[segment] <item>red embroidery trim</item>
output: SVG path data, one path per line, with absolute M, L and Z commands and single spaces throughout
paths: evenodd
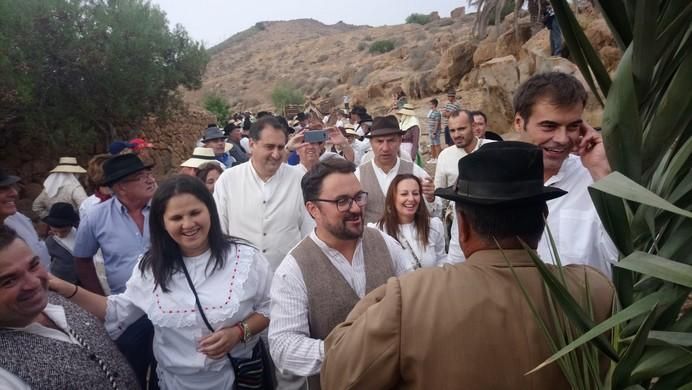
M 235 280 L 235 275 L 237 272 L 237 268 L 239 264 L 240 259 L 238 245 L 236 245 L 236 260 L 233 273 L 229 287 L 228 294 L 224 305 L 218 306 L 218 309 L 221 309 L 229 303 L 233 291 L 233 287 Z M 165 309 L 161 306 L 160 301 L 160 296 L 158 292 L 155 292 L 156 299 L 156 303 L 159 309 L 165 314 L 173 314 L 173 310 L 169 309 Z M 186 313 L 189 311 L 192 313 L 196 312 L 195 308 L 184 309 L 182 313 Z M 213 306 L 211 309 L 215 310 L 217 307 Z M 176 310 L 175 313 L 180 313 L 180 310 Z M 209 310 L 209 308 L 205 306 L 205 310 Z

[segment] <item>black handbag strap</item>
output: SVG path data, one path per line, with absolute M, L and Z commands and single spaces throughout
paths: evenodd
M 216 332 L 209 322 L 204 312 L 197 293 L 188 271 L 185 264 L 183 260 L 181 259 L 182 268 L 189 286 L 193 293 L 195 298 L 195 302 L 203 321 L 208 329 L 212 332 Z M 231 363 L 232 368 L 233 366 L 233 362 L 230 353 L 227 353 L 226 355 Z

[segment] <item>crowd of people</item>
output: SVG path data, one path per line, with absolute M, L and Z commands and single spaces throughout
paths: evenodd
M 488 118 L 483 112 L 466 110 L 453 90 L 444 104 L 433 98 L 423 124 L 412 105 L 399 93 L 390 113 L 372 117 L 364 105 L 354 105 L 319 119 L 301 112 L 289 120 L 268 112 L 235 114 L 223 127 L 210 123 L 179 170 L 159 184 L 152 173 L 154 145 L 141 138 L 111 143 L 108 154 L 94 156 L 84 170 L 73 157 L 62 157 L 47 179 L 32 208 L 48 227 L 48 237 L 40 237 L 30 220 L 16 210 L 19 178 L 0 170 L 0 389 L 44 388 L 289 389 L 478 388 L 567 389 L 566 379 L 556 365 L 524 376 L 552 353 L 515 279 L 522 281 L 540 314 L 548 315 L 542 281 L 524 245 L 528 245 L 548 264 L 560 258 L 568 287 L 582 300 L 591 302 L 596 322 L 608 317 L 613 300 L 609 266 L 619 257 L 588 195 L 587 186 L 611 172 L 600 134 L 582 119 L 587 93 L 574 76 L 551 72 L 535 75 L 520 86 L 514 98 L 514 129 L 520 141 L 506 141 L 487 128 Z M 428 132 L 431 158 L 424 164 L 419 141 Z

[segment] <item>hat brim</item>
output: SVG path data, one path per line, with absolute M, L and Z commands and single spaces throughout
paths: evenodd
M 59 165 L 54 168 L 54 169 L 49 172 L 52 173 L 86 173 L 87 171 L 81 167 L 80 166 L 66 165 Z
M 220 139 L 227 139 L 227 136 L 223 135 L 219 136 L 210 138 L 202 139 L 202 143 L 206 143 L 213 140 Z
M 0 187 L 8 186 L 16 183 L 20 181 L 21 180 L 20 177 L 15 176 L 11 175 L 9 175 L 0 181 Z
M 184 162 L 179 166 L 183 167 L 194 168 L 198 168 L 203 165 L 207 163 L 216 163 L 220 165 L 222 163 L 215 159 L 206 159 L 194 158 L 190 158 Z
M 139 172 L 143 170 L 152 168 L 156 164 L 144 164 L 143 166 L 132 169 L 122 170 L 117 172 L 110 177 L 105 178 L 103 182 L 103 186 L 110 186 L 116 183 L 126 177 L 135 173 Z
M 397 113 L 401 115 L 403 115 L 416 116 L 416 115 L 415 111 L 407 109 L 400 109 Z
M 41 220 L 50 226 L 59 227 L 73 226 L 79 221 L 74 221 L 67 219 L 52 217 L 50 215 L 46 217 Z
M 555 187 L 542 187 L 541 191 L 533 193 L 518 195 L 511 193 L 503 194 L 504 196 L 497 196 L 493 197 L 487 196 L 476 196 L 465 194 L 459 194 L 456 190 L 456 186 L 454 185 L 449 187 L 436 189 L 434 195 L 448 200 L 456 202 L 480 205 L 504 205 L 528 203 L 531 202 L 546 201 L 560 197 L 568 192 Z
M 403 135 L 405 132 L 400 129 L 396 128 L 383 128 L 381 129 L 371 130 L 368 134 L 363 137 L 367 138 L 371 138 L 380 136 L 395 135 Z

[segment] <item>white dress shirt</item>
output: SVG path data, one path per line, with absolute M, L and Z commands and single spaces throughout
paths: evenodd
M 55 323 L 60 330 L 47 327 L 37 322 L 33 322 L 25 327 L 19 328 L 9 328 L 20 331 L 52 339 L 71 344 L 80 344 L 73 336 L 68 333 L 69 328 L 63 306 L 61 306 L 48 303 L 42 312 Z M 6 370 L 0 367 L 0 389 L 13 390 L 31 390 L 30 386 L 20 378 Z
M 197 309 L 194 296 L 183 272 L 174 273 L 167 285 L 169 292 L 164 293 L 158 285 L 155 289 L 152 271 L 146 271 L 143 276 L 137 265 L 134 270 L 124 293 L 108 297 L 105 321 L 105 327 L 112 339 L 116 339 L 135 321 L 145 313 L 154 325 L 153 351 L 158 364 L 157 371 L 160 381 L 165 389 L 232 389 L 235 378 L 228 359 L 211 359 L 197 350 L 200 339 L 211 333 L 205 325 Z M 269 294 L 272 273 L 268 262 L 257 250 L 245 245 L 231 245 L 223 268 L 217 269 L 207 264 L 211 256 L 210 249 L 198 256 L 183 258 L 208 320 L 215 330 L 234 325 L 255 312 L 269 318 L 270 301 Z M 259 340 L 259 336 L 254 336 L 246 343 L 239 343 L 230 352 L 233 357 L 247 358 L 252 355 L 252 349 Z
M 232 236 L 243 238 L 257 246 L 267 259 L 274 271 L 288 251 L 314 228 L 314 221 L 305 209 L 300 182 L 304 173 L 283 163 L 275 174 L 265 182 L 257 175 L 252 160 L 245 164 L 241 164 L 226 170 L 219 178 L 215 186 L 214 196 L 223 232 Z
M 417 231 L 413 223 L 403 224 L 399 225 L 399 235 L 398 240 L 404 248 L 407 254 L 411 266 L 416 267 L 418 262 L 422 268 L 440 266 L 444 261 L 446 257 L 445 246 L 445 238 L 443 225 L 440 219 L 433 216 L 430 220 L 430 230 L 427 245 L 424 247 L 418 239 Z M 386 234 L 384 228 L 379 227 L 377 223 L 369 223 L 368 226 L 377 229 Z
M 300 376 L 309 376 L 319 373 L 324 356 L 324 341 L 310 337 L 308 318 L 308 294 L 301 270 L 294 257 L 289 253 L 281 263 L 274 276 L 271 289 L 271 320 L 269 328 L 269 342 L 272 359 L 280 371 Z M 351 263 L 338 251 L 329 247 L 312 232 L 309 237 L 313 240 L 360 298 L 365 295 L 366 285 L 365 265 L 363 255 L 362 240 L 358 244 Z M 393 263 L 392 268 L 396 276 L 402 275 L 412 269 L 408 260 L 408 256 L 398 242 L 384 233 L 383 235 Z
M 444 149 L 438 157 L 436 166 L 434 182 L 435 188 L 446 188 L 450 186 L 455 185 L 458 177 L 458 161 L 462 158 L 469 154 L 462 148 L 457 147 L 453 145 Z M 460 247 L 458 237 L 458 227 L 456 219 L 456 214 L 453 209 L 453 203 L 451 206 L 448 200 L 438 198 L 441 203 L 441 208 L 452 213 L 452 227 L 450 233 L 449 253 L 446 262 L 451 264 L 461 262 L 465 259 Z M 492 140 L 480 139 L 476 138 L 476 145 L 471 153 L 477 151 L 481 146 L 496 141 Z
M 561 188 L 569 193 L 561 197 L 547 201 L 549 212 L 547 219 L 547 225 L 555 241 L 562 264 L 584 264 L 594 267 L 610 278 L 611 272 L 610 265 L 618 260 L 618 251 L 602 224 L 592 200 L 588 192 L 588 188 L 593 182 L 592 176 L 582 163 L 578 156 L 570 155 L 563 163 L 558 173 L 547 181 L 544 185 Z M 550 247 L 550 243 L 547 230 L 538 246 L 537 252 L 546 263 L 553 263 Z

